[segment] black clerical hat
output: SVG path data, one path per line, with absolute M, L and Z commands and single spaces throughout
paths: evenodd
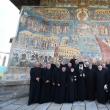
M 85 64 L 83 62 L 79 62 L 79 66 L 81 64 Z

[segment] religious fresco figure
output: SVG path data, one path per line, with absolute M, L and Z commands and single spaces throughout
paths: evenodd
M 19 62 L 19 58 L 18 53 L 13 53 L 13 55 L 11 59 L 12 59 L 11 62 L 11 64 L 9 65 L 14 66 L 18 66 Z
M 94 57 L 98 58 L 100 56 L 101 58 L 101 51 L 99 45 L 98 46 L 97 41 L 95 35 L 93 34 L 91 26 L 88 25 L 90 24 L 83 23 L 79 23 L 77 26 L 76 30 L 77 30 L 75 34 L 75 36 L 79 37 L 78 38 L 77 41 L 77 45 L 80 50 L 80 52 L 81 52 L 83 56 L 90 57 Z M 88 44 L 92 43 L 91 44 L 91 45 Z M 74 36 L 73 39 L 74 41 Z
M 20 64 L 21 68 L 23 66 L 28 66 L 28 61 L 26 57 L 26 54 L 24 52 L 22 55 L 21 53 Z

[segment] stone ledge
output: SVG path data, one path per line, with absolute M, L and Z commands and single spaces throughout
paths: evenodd
M 6 101 L 11 99 L 23 97 L 28 96 L 29 90 L 29 80 L 16 80 L 18 81 L 12 80 L 14 81 L 0 81 L 0 101 L 3 102 L 1 101 Z
M 16 80 L 18 81 L 12 80 L 14 81 L 0 81 L 0 87 L 3 86 L 8 86 L 21 85 L 26 85 L 30 83 L 30 81 L 28 80 Z

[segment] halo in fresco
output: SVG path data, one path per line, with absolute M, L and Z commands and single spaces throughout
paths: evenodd
M 77 17 L 79 21 L 86 21 L 88 18 L 88 10 L 85 8 L 80 8 L 82 9 L 78 9 Z

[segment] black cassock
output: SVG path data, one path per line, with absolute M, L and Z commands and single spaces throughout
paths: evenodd
M 78 73 L 79 68 L 79 64 L 74 64 L 73 66 L 75 70 L 76 73 Z
M 106 77 L 108 88 L 109 99 L 110 101 L 110 64 L 105 65 L 107 66 L 107 79 Z
M 68 91 L 69 93 L 68 88 L 68 80 L 69 74 L 71 70 L 71 67 L 68 67 L 68 65 L 66 65 L 66 70 L 67 74 L 66 79 L 65 83 L 66 81 L 65 88 L 65 102 L 69 102 L 68 97 L 68 93 L 69 95 Z
M 51 90 L 50 92 L 51 88 L 51 69 L 43 68 L 42 71 L 42 81 L 41 94 L 41 100 L 40 98 L 41 102 L 42 103 L 49 102 L 51 99 Z
M 84 101 L 87 97 L 87 96 L 86 93 L 87 95 L 86 90 L 87 90 L 86 83 L 86 78 L 87 78 L 86 74 L 84 70 L 79 69 L 78 72 L 78 100 L 80 101 Z
M 78 77 L 76 72 L 74 71 L 75 72 L 68 71 L 67 80 L 67 94 L 66 92 L 67 96 L 66 94 L 67 98 L 67 102 L 71 102 L 69 103 L 76 101 L 77 101 L 78 98 L 77 93 L 78 81 Z
M 55 102 L 58 103 L 64 103 L 65 101 L 65 96 L 66 94 L 65 95 L 66 84 L 66 80 L 67 76 L 66 78 L 67 72 L 62 72 L 62 70 L 58 68 L 57 67 L 56 78 L 56 87 L 55 98 Z M 59 84 L 60 84 L 60 85 L 59 86 Z
M 104 86 L 106 83 L 106 75 L 105 70 L 100 70 L 102 71 L 97 70 L 96 79 L 96 95 L 97 101 L 100 103 L 104 103 L 102 104 L 106 103 L 106 96 L 104 88 Z
M 54 101 L 55 100 L 55 96 L 56 86 L 56 78 L 57 68 L 55 64 L 51 64 L 51 70 L 52 68 L 51 75 L 51 101 Z
M 108 71 L 107 74 L 107 83 L 106 81 L 107 85 L 107 89 L 106 92 L 107 96 L 107 100 L 109 100 L 110 102 L 110 71 Z
M 87 69 L 86 73 L 87 71 L 86 75 L 87 73 L 87 83 L 86 81 L 87 89 L 87 99 L 90 100 L 95 100 L 95 86 L 96 82 L 95 84 L 96 80 L 96 76 L 95 78 L 96 75 L 94 71 L 94 69 L 91 69 L 87 68 L 89 69 L 85 68 Z
M 106 95 L 106 100 L 105 98 L 106 101 L 110 99 L 110 71 L 108 67 L 107 66 L 104 68 L 103 69 L 106 75 L 105 78 L 105 82 L 107 86 L 107 89 L 104 89 L 106 94 L 105 97 Z
M 28 105 L 35 103 L 38 103 L 40 100 L 40 84 L 41 86 L 40 80 L 38 81 L 35 79 L 37 78 L 41 79 L 41 68 L 39 67 L 34 67 L 36 68 L 32 68 L 30 71 L 30 85 L 29 96 Z

